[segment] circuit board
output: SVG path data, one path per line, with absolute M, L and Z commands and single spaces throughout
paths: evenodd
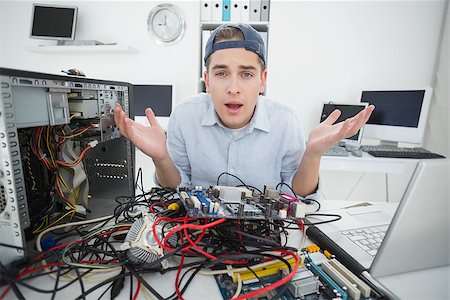
M 181 199 L 189 216 L 194 217 L 219 218 L 240 219 L 259 220 L 263 219 L 282 220 L 297 220 L 305 217 L 305 213 L 306 205 L 298 199 L 292 196 L 284 194 L 279 194 L 277 191 L 268 189 L 262 194 L 255 195 L 251 190 L 241 187 L 217 186 L 206 189 L 199 187 L 180 188 L 178 192 Z
M 339 271 L 333 267 L 329 267 L 330 262 L 334 265 L 341 264 L 334 259 L 328 259 L 320 252 L 316 252 L 302 257 L 304 264 L 300 266 L 283 291 L 283 286 L 278 287 L 248 299 L 266 300 L 274 298 L 286 300 L 298 300 L 296 299 L 308 300 L 342 299 L 340 300 L 359 299 L 369 300 L 382 299 L 377 296 L 368 288 L 364 287 L 364 283 L 360 283 L 359 280 L 344 267 L 339 267 Z M 241 289 L 239 294 L 241 295 L 260 290 L 280 280 L 284 277 L 288 275 L 289 271 L 285 268 L 269 268 L 256 269 L 254 272 L 245 271 L 240 273 L 242 284 Z M 231 299 L 235 294 L 238 288 L 236 277 L 232 277 L 228 274 L 214 275 L 223 299 Z M 339 281 L 342 276 L 347 278 L 350 281 L 344 285 Z
M 297 296 L 292 292 L 293 288 L 291 287 L 296 284 L 289 281 L 288 288 L 276 299 L 287 300 L 295 300 L 299 299 L 310 300 L 318 300 L 333 299 L 335 296 L 332 290 L 328 286 L 324 286 L 318 279 L 313 279 L 317 281 L 313 284 L 317 284 L 317 290 L 311 291 L 312 293 L 300 296 L 297 292 Z M 231 299 L 236 291 L 238 285 L 227 275 L 216 275 L 215 278 L 223 299 Z M 243 283 L 240 295 L 245 294 L 258 290 L 267 286 L 272 283 L 280 280 L 281 276 L 277 273 L 276 275 L 266 276 L 255 282 L 249 283 Z M 248 299 L 257 300 L 267 300 L 271 299 L 281 291 L 283 287 L 279 287 L 258 296 Z

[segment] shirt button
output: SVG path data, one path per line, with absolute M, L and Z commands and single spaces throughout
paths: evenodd
M 229 168 L 229 173 L 233 173 L 234 171 L 235 170 L 231 168 L 230 170 Z

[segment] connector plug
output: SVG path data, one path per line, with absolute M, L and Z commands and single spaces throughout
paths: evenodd
M 99 143 L 98 140 L 94 140 L 88 143 L 88 145 L 92 148 L 94 148 Z

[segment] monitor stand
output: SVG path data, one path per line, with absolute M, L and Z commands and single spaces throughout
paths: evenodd
M 393 141 L 381 140 L 380 141 L 379 146 L 382 146 L 388 148 L 398 148 L 398 142 Z

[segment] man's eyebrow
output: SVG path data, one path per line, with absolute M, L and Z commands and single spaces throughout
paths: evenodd
M 216 65 L 215 65 L 211 68 L 214 69 L 228 69 L 228 65 L 220 64 Z
M 256 70 L 257 68 L 255 66 L 251 65 L 239 65 L 239 69 L 248 70 Z M 227 65 L 223 64 L 213 65 L 212 69 L 227 69 L 230 67 Z
M 239 67 L 240 69 L 251 70 L 256 70 L 256 67 L 252 65 L 240 65 Z

